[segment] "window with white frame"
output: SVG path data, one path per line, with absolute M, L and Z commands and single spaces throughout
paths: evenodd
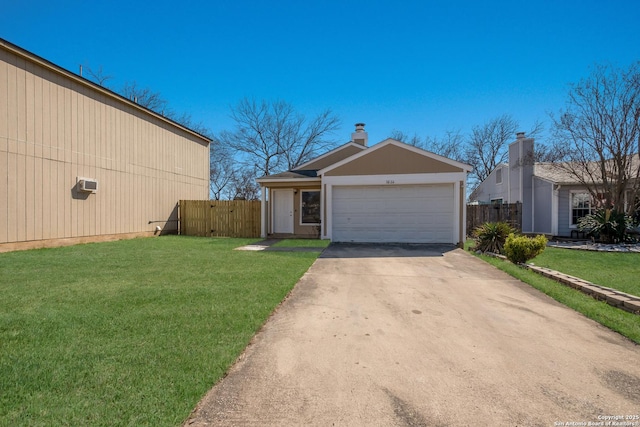
M 587 215 L 592 213 L 594 210 L 591 195 L 587 192 L 571 192 L 570 199 L 570 216 L 571 214 L 570 223 L 570 227 L 577 227 L 579 219 Z
M 496 184 L 501 184 L 502 182 L 502 168 L 497 168 L 499 169 L 496 169 L 495 177 L 496 181 Z
M 306 225 L 316 225 L 320 223 L 320 190 L 301 190 L 301 224 Z

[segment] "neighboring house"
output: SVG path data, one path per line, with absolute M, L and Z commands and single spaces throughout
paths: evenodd
M 568 173 L 552 163 L 534 162 L 534 139 L 525 137 L 524 133 L 518 133 L 516 141 L 509 145 L 508 162 L 498 165 L 484 181 L 474 190 L 469 199 L 470 203 L 490 204 L 488 203 L 522 203 L 522 233 L 537 233 L 555 236 L 570 237 L 573 231 L 578 229 L 578 219 L 594 211 L 596 206 L 587 189 Z
M 138 235 L 152 235 L 159 226 L 163 233 L 177 231 L 177 202 L 181 199 L 208 199 L 209 155 L 209 139 L 164 117 L 0 38 L 0 248 L 19 247 L 18 242 L 32 242 L 31 246 L 49 246 L 61 241 L 87 241 Z
M 349 142 L 315 159 L 287 172 L 258 178 L 262 191 L 262 236 L 318 237 L 336 242 L 389 242 L 461 244 L 465 239 L 466 230 L 465 181 L 472 167 L 389 138 L 371 147 L 367 146 L 368 137 L 363 124 L 359 123 Z

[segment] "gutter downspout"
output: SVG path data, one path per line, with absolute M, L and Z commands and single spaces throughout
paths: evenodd
M 559 193 L 562 186 L 557 184 L 557 188 L 554 188 L 555 184 L 552 184 L 552 233 L 554 236 L 558 236 L 559 202 Z
M 536 228 L 535 227 L 535 176 L 532 175 L 531 180 L 532 187 L 531 190 L 532 193 L 531 198 L 531 232 L 535 233 Z

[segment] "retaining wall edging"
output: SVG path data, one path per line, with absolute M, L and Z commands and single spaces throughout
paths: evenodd
M 640 297 L 619 291 L 618 290 L 598 285 L 582 279 L 546 268 L 528 264 L 523 264 L 522 266 L 544 276 L 576 289 L 595 298 L 606 302 L 611 305 L 640 316 Z

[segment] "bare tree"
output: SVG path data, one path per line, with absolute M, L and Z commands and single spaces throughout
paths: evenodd
M 123 96 L 140 105 L 164 116 L 167 112 L 168 103 L 159 92 L 155 92 L 148 88 L 140 88 L 135 81 L 125 83 L 121 92 Z
M 571 86 L 564 110 L 560 111 L 558 118 L 552 116 L 556 146 L 566 154 L 566 161 L 558 164 L 558 168 L 585 186 L 594 200 L 602 207 L 611 207 L 620 212 L 632 213 L 635 209 L 634 202 L 640 195 L 640 161 L 637 154 L 640 149 L 640 60 L 630 65 L 627 69 L 617 68 L 610 65 L 596 65 L 588 77 Z
M 436 137 L 426 136 L 423 140 L 416 132 L 412 136 L 400 130 L 394 129 L 388 137 L 396 140 L 431 152 L 457 161 L 464 161 L 465 143 L 464 138 L 459 130 L 453 131 L 452 130 L 446 131 L 444 137 Z
M 394 129 L 391 133 L 389 137 L 396 140 L 419 148 L 423 148 L 423 141 L 417 133 L 414 133 L 413 136 L 409 136 L 409 135 L 400 130 Z
M 295 137 L 285 141 L 289 143 L 284 147 L 283 153 L 287 163 L 287 168 L 291 169 L 308 161 L 320 154 L 320 152 L 325 150 L 335 144 L 335 142 L 327 138 L 340 127 L 340 120 L 328 109 L 319 114 L 313 119 L 306 123 L 303 115 L 295 118 L 297 134 L 293 136 Z
M 339 127 L 339 121 L 328 109 L 309 122 L 303 115 L 296 113 L 292 105 L 283 101 L 268 102 L 264 101 L 258 102 L 245 98 L 232 108 L 231 115 L 236 125 L 235 131 L 223 131 L 219 136 L 220 141 L 236 151 L 244 165 L 255 169 L 257 174 L 266 175 L 295 167 L 307 161 L 332 144 L 327 137 Z
M 533 159 L 534 162 L 548 163 L 552 163 L 564 161 L 566 154 L 562 148 L 554 145 L 536 144 Z
M 236 165 L 230 150 L 219 142 L 216 138 L 213 138 L 210 147 L 210 197 L 215 200 L 219 200 L 227 198 L 233 198 L 233 195 L 229 196 L 229 192 L 233 192 L 232 188 L 236 173 Z
M 191 115 L 187 113 L 183 113 L 179 115 L 172 110 L 166 110 L 166 114 L 164 116 L 200 134 L 213 140 L 214 136 L 210 128 L 209 128 L 202 122 L 197 122 L 193 119 Z
M 474 186 L 486 179 L 495 168 L 499 164 L 507 161 L 508 155 L 508 145 L 514 138 L 516 132 L 520 130 L 518 121 L 514 119 L 511 115 L 506 114 L 501 116 L 494 118 L 481 125 L 474 127 L 467 141 L 464 158 L 466 163 L 472 166 L 473 170 L 471 178 Z M 543 126 L 541 122 L 536 121 L 533 127 L 528 133 L 528 137 L 535 137 L 543 130 Z
M 231 199 L 250 200 L 255 200 L 259 199 L 259 186 L 255 179 L 256 171 L 246 167 L 235 170 L 232 183 L 229 194 Z
M 103 66 L 99 66 L 98 70 L 93 70 L 89 65 L 82 67 L 81 65 L 81 70 L 84 69 L 88 79 L 93 81 L 99 85 L 105 87 L 109 87 L 105 84 L 108 80 L 112 79 L 112 75 L 106 75 L 103 69 Z
M 465 146 L 464 137 L 459 130 L 453 131 L 450 130 L 445 132 L 444 136 L 439 138 L 435 137 L 425 137 L 424 149 L 447 158 L 462 162 L 465 162 Z

